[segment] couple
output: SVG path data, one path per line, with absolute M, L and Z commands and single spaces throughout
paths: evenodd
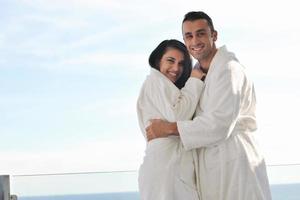
M 234 54 L 227 51 L 226 47 L 216 48 L 217 32 L 214 28 L 211 18 L 205 12 L 190 12 L 185 15 L 182 24 L 182 29 L 185 45 L 177 40 L 165 40 L 150 54 L 149 61 L 152 70 L 143 84 L 137 104 L 137 110 L 140 126 L 147 141 L 147 145 L 144 160 L 139 171 L 139 190 L 142 200 L 270 200 L 271 197 L 264 159 L 257 146 L 255 139 L 256 122 L 255 111 L 255 94 L 252 82 L 246 76 L 244 67 L 239 63 Z M 198 62 L 195 68 L 191 67 L 190 53 Z

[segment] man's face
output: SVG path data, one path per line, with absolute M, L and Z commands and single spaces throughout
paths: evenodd
M 190 21 L 185 21 L 182 26 L 183 36 L 184 41 L 191 55 L 200 62 L 210 61 L 214 55 L 215 50 L 216 48 L 214 43 L 217 39 L 217 33 L 216 31 L 212 31 L 208 25 L 207 21 L 204 19 L 198 19 L 200 20 Z

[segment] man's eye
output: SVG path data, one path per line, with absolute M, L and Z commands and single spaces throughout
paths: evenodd
M 206 33 L 204 32 L 200 32 L 196 34 L 198 35 L 196 36 L 200 37 L 206 35 Z

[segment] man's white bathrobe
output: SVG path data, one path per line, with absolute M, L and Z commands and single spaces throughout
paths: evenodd
M 178 136 L 169 136 L 171 137 L 154 139 L 147 143 L 143 164 L 140 166 L 139 175 L 139 189 L 141 200 L 199 200 L 199 193 L 197 189 L 196 177 L 197 172 L 194 170 L 199 169 L 194 159 L 198 159 L 196 154 L 196 150 L 185 151 L 181 142 Z M 137 104 L 137 109 L 139 124 L 145 138 L 146 138 L 145 128 L 149 125 L 149 120 L 154 119 L 163 119 L 172 122 L 191 119 L 196 109 L 204 85 L 201 80 L 194 78 L 189 78 L 184 87 L 180 90 L 166 77 L 156 69 L 151 68 L 150 75 L 148 75 L 141 89 Z
M 194 149 L 198 149 L 199 159 L 199 173 L 200 188 L 202 200 L 270 200 L 271 198 L 265 163 L 255 140 L 256 121 L 255 110 L 256 99 L 253 85 L 246 75 L 244 67 L 240 64 L 232 53 L 228 52 L 225 46 L 218 50 L 211 63 L 205 82 L 205 87 L 202 94 L 199 105 L 196 111 L 196 117 L 192 120 L 188 121 L 184 120 L 177 122 L 181 140 L 186 150 Z

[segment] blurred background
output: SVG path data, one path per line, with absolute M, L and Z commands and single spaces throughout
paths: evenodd
M 0 0 L 0 164 L 0 174 L 10 174 L 12 178 L 12 190 L 19 194 L 27 196 L 38 195 L 127 191 L 137 191 L 136 172 L 143 158 L 145 142 L 138 125 L 135 107 L 140 88 L 146 76 L 149 72 L 148 57 L 151 52 L 162 40 L 174 38 L 182 41 L 181 30 L 181 22 L 186 12 L 202 10 L 210 15 L 218 32 L 217 46 L 226 45 L 229 50 L 234 52 L 241 62 L 247 69 L 255 84 L 257 96 L 258 140 L 266 158 L 271 184 L 285 184 L 300 183 L 300 171 L 298 117 L 300 110 L 300 69 L 296 54 L 300 43 L 300 26 L 297 20 L 300 16 L 296 2 L 289 0 L 284 1 L 256 0 L 242 2 L 235 0 L 220 2 L 215 0 L 207 1 L 192 0 L 188 1 L 155 0 L 149 1 L 129 0 L 125 2 L 120 0 Z M 90 185 L 75 184 L 69 189 L 65 180 L 74 183 L 73 176 L 83 184 L 87 178 L 92 177 Z M 132 180 L 128 186 L 124 187 L 119 185 L 121 179 Z M 47 176 L 50 174 L 71 174 L 64 176 Z M 53 177 L 58 178 L 56 184 L 52 182 Z M 44 190 L 36 186 L 44 186 Z

